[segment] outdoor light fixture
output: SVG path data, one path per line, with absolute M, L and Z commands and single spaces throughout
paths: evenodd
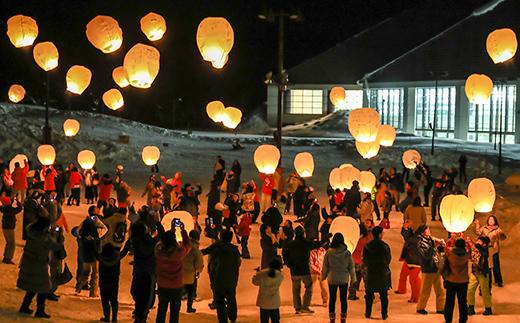
M 124 102 L 123 97 L 120 91 L 116 89 L 110 89 L 103 94 L 102 99 L 105 105 L 109 108 L 113 110 L 117 110 L 123 106 Z
M 516 35 L 514 31 L 508 28 L 504 28 L 502 29 L 498 29 L 490 33 L 487 38 L 486 43 L 486 48 L 489 55 L 495 64 L 497 64 L 505 62 L 512 58 L 516 53 L 518 45 Z
M 98 15 L 89 22 L 86 27 L 86 36 L 90 43 L 105 54 L 114 52 L 120 48 L 122 44 L 123 34 L 117 20 L 109 16 Z
M 472 202 L 474 206 L 474 210 L 477 212 L 482 212 L 484 213 L 492 211 L 496 196 L 494 184 L 490 179 L 486 178 L 476 178 L 471 180 L 469 184 L 467 193 L 469 198 Z
M 149 88 L 158 74 L 160 66 L 160 52 L 155 47 L 139 43 L 131 48 L 125 55 L 123 64 L 125 76 L 131 86 L 139 88 Z
M 55 45 L 51 42 L 42 42 L 35 45 L 33 49 L 33 56 L 36 63 L 41 68 L 45 71 L 49 71 L 55 69 L 58 65 L 59 54 L 57 49 Z
M 357 245 L 359 238 L 360 234 L 360 230 L 358 222 L 352 217 L 348 216 L 337 216 L 332 222 L 330 228 L 330 232 L 334 237 L 334 234 L 339 233 L 343 235 L 344 241 L 350 253 L 353 253 Z
M 153 12 L 148 13 L 148 14 L 141 18 L 140 23 L 141 30 L 150 41 L 155 41 L 161 39 L 166 31 L 167 28 L 165 19 L 160 15 Z
M 112 73 L 112 77 L 114 81 L 119 87 L 124 88 L 128 86 L 129 84 L 128 80 L 126 79 L 123 66 L 115 67 Z
M 18 48 L 29 46 L 33 44 L 35 40 L 38 35 L 38 26 L 36 22 L 33 18 L 27 16 L 21 15 L 17 15 L 8 19 L 7 24 L 7 35 L 13 45 Z
M 378 132 L 377 139 L 381 146 L 386 147 L 391 147 L 393 144 L 396 138 L 396 131 L 394 127 L 390 125 L 381 125 Z
M 493 89 L 493 81 L 487 75 L 481 74 L 471 74 L 467 79 L 465 83 L 465 92 L 468 99 L 471 103 L 478 104 L 484 104 L 488 102 L 492 93 Z
M 312 177 L 314 170 L 314 162 L 312 154 L 308 152 L 301 152 L 296 155 L 294 159 L 294 167 L 296 171 L 299 175 L 300 177 L 305 178 Z
M 462 233 L 474 222 L 474 206 L 471 200 L 464 195 L 457 195 L 451 194 L 443 197 L 440 206 L 440 214 L 442 221 L 442 223 L 446 230 L 451 233 Z
M 274 174 L 279 163 L 280 157 L 280 152 L 276 146 L 264 144 L 259 146 L 254 153 L 254 163 L 260 173 L 269 174 Z
M 358 141 L 362 143 L 366 143 L 373 142 L 377 139 L 377 136 L 380 124 L 380 120 L 379 113 L 375 109 L 367 108 L 360 108 L 350 111 L 348 118 L 348 128 L 352 136 Z
M 63 126 L 64 132 L 66 137 L 72 137 L 76 135 L 79 131 L 80 129 L 80 122 L 74 119 L 68 119 L 64 121 Z
M 96 156 L 95 156 L 94 152 L 93 152 L 89 150 L 83 150 L 78 153 L 77 158 L 78 163 L 83 169 L 88 170 L 93 168 L 95 164 L 96 160 Z
M 360 191 L 367 193 L 371 193 L 376 183 L 376 176 L 370 171 L 361 171 L 360 174 L 360 182 L 359 180 Z
M 54 164 L 55 159 L 56 157 L 56 153 L 54 147 L 50 145 L 46 144 L 42 145 L 40 145 L 37 150 L 37 155 L 38 159 L 42 165 L 48 166 Z
M 87 68 L 83 66 L 79 65 L 74 65 L 67 71 L 66 78 L 67 90 L 72 93 L 76 94 L 81 95 L 84 91 L 89 85 L 92 77 L 91 71 Z
M 211 120 L 217 123 L 222 122 L 225 116 L 225 108 L 224 104 L 220 101 L 210 101 L 206 106 L 206 110 L 207 114 Z
M 380 144 L 378 140 L 374 140 L 373 142 L 361 142 L 356 140 L 355 143 L 356 148 L 359 154 L 365 159 L 369 159 L 375 157 L 378 153 L 380 149 Z
M 198 48 L 204 60 L 212 63 L 213 67 L 218 68 L 222 68 L 226 63 L 228 59 L 228 56 L 234 44 L 234 33 L 231 25 L 224 17 L 207 17 L 202 20 L 199 25 L 197 30 L 196 39 Z
M 149 166 L 153 166 L 156 165 L 160 158 L 160 151 L 158 147 L 154 146 L 147 146 L 143 148 L 142 153 L 142 159 L 145 165 Z
M 23 100 L 25 96 L 26 92 L 23 86 L 18 84 L 15 84 L 11 85 L 8 91 L 8 97 L 11 102 L 16 103 L 17 103 Z
M 329 97 L 329 98 L 334 107 L 341 108 L 345 108 L 346 106 L 346 92 L 344 88 L 342 87 L 334 87 L 330 90 Z
M 408 150 L 403 153 L 402 157 L 402 161 L 405 167 L 409 169 L 414 169 L 419 165 L 421 161 L 421 157 L 420 153 L 416 150 Z
M 225 127 L 232 129 L 234 129 L 240 124 L 242 116 L 242 112 L 237 108 L 233 107 L 229 107 L 225 108 L 223 117 L 222 122 Z

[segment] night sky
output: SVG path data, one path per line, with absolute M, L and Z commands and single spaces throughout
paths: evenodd
M 77 110 L 96 110 L 161 126 L 183 128 L 206 128 L 210 123 L 205 116 L 206 102 L 217 99 L 222 100 L 226 105 L 240 107 L 246 115 L 256 110 L 261 111 L 261 105 L 266 99 L 264 76 L 268 71 L 276 69 L 277 41 L 277 26 L 258 19 L 257 15 L 269 8 L 275 8 L 281 5 L 290 10 L 300 10 L 304 17 L 304 22 L 288 23 L 286 29 L 286 67 L 290 67 L 323 51 L 354 34 L 384 19 L 426 2 L 415 0 L 330 0 L 320 1 L 302 0 L 298 1 L 228 0 L 148 0 L 144 1 L 126 0 L 3 0 L 0 9 L 3 33 L 0 39 L 0 87 L 3 95 L 3 100 L 7 100 L 7 89 L 13 83 L 20 83 L 26 88 L 27 94 L 41 104 L 45 98 L 44 73 L 32 59 L 32 47 L 17 50 L 10 42 L 5 32 L 7 19 L 17 13 L 33 17 L 38 22 L 39 34 L 35 43 L 42 41 L 53 41 L 60 52 L 59 67 L 51 73 L 51 105 L 64 109 L 68 107 Z M 140 30 L 139 23 L 140 18 L 151 11 L 161 14 L 167 21 L 168 30 L 162 40 L 151 44 L 161 51 L 161 70 L 150 89 L 124 88 L 122 92 L 125 99 L 124 111 L 113 112 L 105 108 L 100 98 L 103 92 L 116 86 L 111 77 L 113 68 L 120 65 L 127 50 L 138 42 L 150 44 Z M 196 30 L 200 21 L 207 16 L 224 16 L 234 28 L 235 43 L 226 66 L 221 70 L 214 70 L 210 64 L 202 60 L 195 41 Z M 85 35 L 85 25 L 98 14 L 113 16 L 123 30 L 123 46 L 113 54 L 103 54 L 89 43 Z M 65 92 L 65 74 L 69 67 L 75 64 L 85 65 L 93 71 L 93 77 L 89 88 L 79 97 L 68 98 Z

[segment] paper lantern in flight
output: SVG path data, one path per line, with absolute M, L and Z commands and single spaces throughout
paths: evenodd
M 345 108 L 346 102 L 346 92 L 344 88 L 342 87 L 333 87 L 330 92 L 329 94 L 329 98 L 334 107 L 341 108 Z
M 212 66 L 217 69 L 222 69 L 228 61 L 229 56 L 227 55 L 225 55 L 225 56 L 222 60 L 218 61 L 211 62 Z
M 55 160 L 56 156 L 56 153 L 54 147 L 50 145 L 40 145 L 37 150 L 37 155 L 38 159 L 42 165 L 48 166 L 53 164 Z
M 377 156 L 378 152 L 379 152 L 380 146 L 379 142 L 376 140 L 372 142 L 361 142 L 356 140 L 355 145 L 358 152 L 364 159 L 369 159 L 374 157 Z
M 131 86 L 139 88 L 149 88 L 158 74 L 160 66 L 160 52 L 155 47 L 139 43 L 131 48 L 125 55 L 123 65 L 126 79 L 127 79 Z
M 353 167 L 355 167 L 353 165 L 349 163 L 347 163 L 340 165 L 339 169 L 340 168 Z
M 468 186 L 468 191 L 467 191 L 469 199 L 471 200 L 474 206 L 474 210 L 477 212 L 482 212 L 484 213 L 492 211 L 496 196 L 494 183 L 490 179 L 486 178 L 476 178 L 471 180 Z
M 25 164 L 28 160 L 27 156 L 22 154 L 18 154 L 10 161 L 9 166 L 9 170 L 12 174 L 15 168 L 15 164 L 18 163 L 20 167 L 24 167 Z
M 194 221 L 192 216 L 189 212 L 185 211 L 173 211 L 168 213 L 162 218 L 161 223 L 165 231 L 169 231 L 173 229 L 175 230 L 176 240 L 180 243 L 182 240 L 182 235 L 180 225 L 182 223 L 186 232 L 188 233 L 194 229 Z
M 421 156 L 419 152 L 415 150 L 408 150 L 403 153 L 402 157 L 402 161 L 405 167 L 409 169 L 415 169 L 417 165 L 419 165 L 421 161 Z
M 342 176 L 341 169 L 339 168 L 335 168 L 333 169 L 332 169 L 329 175 L 329 184 L 334 190 L 338 189 L 342 190 L 343 188 Z
M 223 125 L 228 128 L 233 129 L 234 129 L 240 124 L 242 116 L 242 112 L 237 108 L 233 107 L 226 107 L 224 111 L 224 115 L 222 121 Z
M 124 102 L 123 97 L 120 91 L 116 89 L 110 89 L 103 94 L 102 99 L 105 105 L 109 108 L 113 110 L 117 110 L 123 106 Z
M 211 120 L 217 123 L 222 122 L 225 117 L 225 109 L 226 109 L 224 105 L 221 101 L 212 101 L 208 103 L 206 107 L 206 111 L 208 115 Z
M 344 241 L 347 246 L 348 250 L 352 253 L 355 249 L 357 245 L 360 235 L 360 231 L 358 222 L 353 218 L 349 216 L 337 216 L 332 222 L 330 228 L 330 232 L 332 236 L 337 233 L 341 233 L 343 235 Z
M 165 19 L 160 15 L 153 12 L 148 13 L 148 14 L 141 18 L 140 23 L 141 30 L 150 41 L 155 41 L 161 39 L 166 31 L 167 28 Z
M 35 40 L 38 35 L 38 26 L 35 20 L 28 16 L 20 15 L 16 15 L 8 19 L 7 24 L 7 33 L 8 37 L 13 45 L 18 48 L 29 46 L 33 44 Z
M 95 153 L 89 150 L 84 150 L 79 152 L 77 156 L 77 160 L 79 164 L 82 168 L 86 170 L 91 169 L 95 166 L 96 158 Z
M 451 194 L 443 197 L 440 206 L 440 215 L 444 226 L 448 232 L 455 233 L 462 233 L 474 222 L 474 206 L 470 199 L 464 195 L 457 195 Z
M 86 27 L 86 34 L 87 38 L 92 45 L 104 53 L 111 53 L 119 49 L 122 44 L 123 34 L 117 20 L 109 16 L 98 15 L 89 22 Z
M 158 147 L 154 146 L 147 146 L 143 148 L 142 153 L 142 159 L 145 164 L 145 165 L 150 166 L 156 165 L 160 158 L 160 151 Z
M 379 114 L 376 110 L 369 108 L 361 108 L 350 111 L 348 118 L 348 128 L 352 136 L 358 141 L 363 143 L 372 142 L 376 141 L 380 123 Z
M 55 45 L 51 42 L 42 42 L 35 45 L 33 49 L 33 55 L 34 59 L 38 66 L 44 70 L 44 71 L 48 71 L 52 70 L 58 66 L 59 54 L 57 49 Z
M 234 43 L 234 32 L 229 22 L 224 17 L 207 17 L 200 22 L 197 31 L 196 39 L 198 48 L 204 60 L 207 61 L 212 62 L 213 66 L 217 68 L 222 68 L 225 64 L 227 60 Z
M 314 162 L 312 154 L 308 152 L 301 152 L 296 155 L 294 159 L 294 167 L 296 171 L 299 175 L 300 176 L 304 178 L 310 177 L 313 175 L 314 167 Z
M 498 29 L 490 33 L 487 38 L 486 43 L 486 48 L 489 55 L 495 64 L 502 63 L 507 61 L 513 57 L 516 53 L 518 45 L 516 35 L 514 31 L 508 28 L 504 28 L 502 29 Z
M 471 103 L 478 104 L 484 104 L 488 102 L 492 93 L 493 87 L 493 81 L 487 75 L 481 74 L 472 74 L 466 79 L 465 86 L 465 92 L 468 99 Z
M 22 85 L 16 84 L 12 84 L 14 85 L 11 85 L 8 91 L 8 97 L 11 102 L 16 103 L 20 102 L 24 99 L 26 92 Z
M 125 75 L 123 66 L 115 67 L 112 73 L 112 77 L 114 81 L 119 87 L 124 88 L 128 86 L 129 84 L 128 80 L 127 80 Z
M 74 65 L 67 71 L 66 78 L 67 90 L 72 93 L 76 94 L 81 95 L 84 91 L 89 85 L 92 77 L 91 71 L 87 68 L 83 66 L 79 65 Z
M 391 147 L 393 144 L 396 138 L 396 131 L 394 127 L 390 125 L 381 125 L 379 128 L 378 134 L 377 136 L 377 140 L 381 146 L 386 147 Z
M 361 171 L 360 174 L 360 179 L 359 183 L 360 189 L 363 192 L 368 193 L 372 192 L 373 189 L 376 183 L 376 178 L 374 174 L 370 171 Z
M 360 182 L 361 178 L 361 172 L 356 167 L 353 166 L 349 167 L 340 168 L 341 174 L 342 187 L 345 189 L 350 189 L 352 186 L 353 181 L 358 181 L 358 183 Z
M 64 121 L 63 127 L 65 135 L 65 136 L 69 137 L 73 137 L 74 136 L 78 133 L 80 129 L 80 122 L 74 119 L 68 119 Z
M 255 165 L 260 173 L 269 174 L 274 174 L 279 163 L 280 157 L 280 152 L 276 146 L 264 144 L 259 146 L 254 153 L 254 161 Z

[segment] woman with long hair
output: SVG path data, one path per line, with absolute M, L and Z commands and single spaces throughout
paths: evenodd
M 259 286 L 259 290 L 256 304 L 260 309 L 260 323 L 268 323 L 269 321 L 273 323 L 280 323 L 280 313 L 279 308 L 281 303 L 279 289 L 283 280 L 283 275 L 281 271 L 282 267 L 282 263 L 280 257 L 275 257 L 269 264 L 268 268 L 256 272 L 252 279 L 252 283 L 256 286 Z

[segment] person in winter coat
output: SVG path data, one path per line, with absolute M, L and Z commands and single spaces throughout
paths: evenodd
M 241 257 L 245 259 L 250 259 L 250 253 L 248 247 L 248 243 L 250 235 L 251 229 L 251 225 L 252 219 L 249 212 L 246 212 L 241 215 L 240 221 L 237 227 L 237 234 L 240 238 L 241 250 Z
M 377 226 L 372 229 L 373 240 L 366 244 L 363 253 L 363 260 L 367 268 L 367 279 L 365 299 L 366 303 L 365 312 L 365 318 L 370 318 L 371 316 L 374 297 L 375 292 L 379 293 L 381 304 L 381 311 L 383 320 L 388 319 L 388 291 L 391 287 L 391 273 L 390 269 L 391 255 L 390 247 L 382 239 L 383 228 L 378 226 Z
M 363 262 L 363 251 L 365 246 L 368 242 L 372 240 L 372 235 L 364 224 L 360 224 L 360 237 L 357 244 L 352 256 L 354 263 L 355 268 L 356 280 L 349 285 L 349 291 L 348 300 L 358 300 L 359 298 L 356 294 L 360 287 L 361 280 L 363 280 L 366 287 L 367 281 L 367 271 L 366 266 Z
M 28 187 L 27 176 L 29 170 L 29 166 L 27 160 L 24 160 L 24 167 L 21 167 L 19 163 L 15 161 L 15 167 L 11 175 L 11 179 L 13 183 L 12 187 L 15 193 L 17 193 L 22 203 L 25 199 L 25 194 Z
M 471 254 L 471 273 L 469 278 L 469 282 L 467 295 L 468 307 L 468 315 L 475 315 L 475 294 L 477 289 L 480 288 L 485 308 L 483 315 L 492 315 L 492 301 L 491 292 L 489 286 L 489 266 L 488 262 L 489 252 L 488 250 L 490 242 L 489 236 L 480 236 L 472 247 Z
M 86 169 L 83 174 L 85 190 L 85 195 L 86 203 L 89 205 L 94 203 L 94 171 L 91 169 Z
M 196 309 L 192 307 L 196 296 L 197 280 L 198 275 L 202 272 L 204 266 L 203 257 L 201 252 L 199 249 L 199 245 L 200 235 L 198 231 L 192 230 L 189 234 L 190 240 L 190 244 L 191 248 L 189 252 L 184 259 L 183 266 L 183 278 L 184 290 L 187 294 L 187 313 L 195 313 Z
M 319 240 L 319 235 L 320 213 L 320 206 L 318 203 L 314 203 L 305 217 L 301 221 L 304 227 L 306 235 L 307 240 L 312 241 Z
M 214 165 L 214 174 L 218 181 L 219 185 L 220 186 L 223 182 L 225 178 L 225 172 L 226 168 L 225 161 L 221 156 L 217 156 L 217 159 Z
M 280 245 L 279 242 L 280 239 L 278 234 L 273 233 L 272 228 L 267 224 L 265 223 L 260 226 L 260 243 L 262 251 L 261 260 L 261 269 L 268 268 L 269 264 L 272 260 L 278 256 L 278 249 Z
M 69 178 L 70 187 L 71 189 L 71 193 L 68 200 L 67 205 L 70 206 L 72 205 L 72 201 L 76 203 L 76 207 L 80 205 L 80 197 L 81 187 L 82 177 L 77 168 L 73 167 L 71 170 Z
M 107 230 L 106 234 L 101 238 L 101 244 L 102 248 L 105 244 L 110 244 L 120 251 L 124 244 L 128 239 L 131 224 L 127 216 L 127 208 L 121 208 L 111 216 L 102 219 L 103 224 L 106 226 Z
M 231 193 L 236 193 L 239 191 L 241 182 L 241 177 L 242 169 L 240 164 L 238 160 L 234 160 L 230 172 L 233 172 L 233 181 L 230 183 L 228 183 L 228 191 Z M 231 183 L 231 189 L 230 186 L 229 186 Z
M 21 306 L 19 312 L 25 314 L 32 314 L 33 312 L 30 305 L 35 295 L 37 295 L 37 309 L 35 313 L 35 317 L 44 318 L 51 318 L 45 311 L 45 302 L 52 287 L 49 272 L 49 256 L 50 252 L 60 250 L 63 246 L 63 236 L 50 231 L 50 220 L 45 217 L 38 217 L 36 221 L 27 227 L 27 238 L 20 264 L 20 269 L 17 282 L 17 287 L 27 292 L 26 293 Z
M 445 261 L 443 269 L 444 274 L 444 283 L 446 290 L 446 299 L 444 315 L 446 323 L 452 323 L 453 317 L 453 312 L 455 304 L 455 298 L 457 296 L 459 313 L 459 322 L 467 322 L 468 315 L 467 300 L 467 294 L 469 278 L 468 267 L 470 256 L 469 250 L 466 250 L 466 242 L 462 239 L 457 239 L 453 248 L 447 248 L 446 252 Z
M 82 262 L 83 266 L 80 279 L 76 288 L 76 294 L 80 294 L 84 286 L 89 285 L 90 297 L 96 297 L 98 288 L 97 281 L 98 272 L 97 259 L 99 255 L 100 240 L 94 217 L 96 216 L 88 216 L 82 223 L 78 232 L 80 238 L 80 242 L 82 246 Z M 90 276 L 90 283 L 87 281 Z
M 426 225 L 426 221 L 427 221 L 425 209 L 422 205 L 420 197 L 415 197 L 413 201 L 412 205 L 408 206 L 404 212 L 404 222 L 408 221 L 409 225 L 414 233 L 420 225 Z
M 98 200 L 97 204 L 98 208 L 102 208 L 103 210 L 107 207 L 110 197 L 113 186 L 113 181 L 108 174 L 104 174 L 98 184 Z
M 55 179 L 57 175 L 57 173 L 53 166 L 52 165 L 50 166 L 45 166 L 43 167 L 44 179 L 44 190 L 47 194 L 51 194 L 54 191 L 56 191 Z
M 220 191 L 218 179 L 214 176 L 211 182 L 210 183 L 210 189 L 208 193 L 206 194 L 207 198 L 207 206 L 206 211 L 208 216 L 214 216 L 215 212 L 215 208 L 216 204 L 220 203 Z
M 114 184 L 114 188 L 116 193 L 116 197 L 119 209 L 120 208 L 125 208 L 129 206 L 130 204 L 131 189 L 129 185 L 125 182 L 123 181 L 119 181 L 121 182 L 115 182 Z
M 311 277 L 313 282 L 313 286 L 317 284 L 319 285 L 321 293 L 322 303 L 324 307 L 328 305 L 328 294 L 326 280 L 322 279 L 323 265 L 325 255 L 327 251 L 324 247 L 319 247 L 321 248 L 311 250 L 310 255 L 310 267 Z
M 499 252 L 500 252 L 500 242 L 507 238 L 506 234 L 503 232 L 499 226 L 498 220 L 495 215 L 491 215 L 487 218 L 486 225 L 481 226 L 479 221 L 475 219 L 475 231 L 478 236 L 487 236 L 490 240 L 490 244 L 489 253 L 492 258 L 490 264 L 492 268 L 492 275 L 489 276 L 491 283 L 492 276 L 494 277 L 495 283 L 498 287 L 503 287 L 503 280 L 501 272 Z
M 305 215 L 304 210 L 304 206 L 307 195 L 306 194 L 306 189 L 307 187 L 303 178 L 299 178 L 299 183 L 293 195 L 293 205 L 294 215 L 299 218 L 304 216 Z
M 346 210 L 346 215 L 349 216 L 354 217 L 358 217 L 357 209 L 361 202 L 361 194 L 359 190 L 359 182 L 355 180 L 355 181 L 352 182 L 352 186 L 345 194 L 343 202 L 344 205 Z
M 259 287 L 256 305 L 260 308 L 260 323 L 280 323 L 280 313 L 279 309 L 281 302 L 279 290 L 284 277 L 281 271 L 282 267 L 282 261 L 278 258 L 276 258 L 271 261 L 268 268 L 256 272 L 252 279 L 252 284 Z
M 357 208 L 357 212 L 360 218 L 361 224 L 362 222 L 363 224 L 366 219 L 373 219 L 374 206 L 372 201 L 372 197 L 370 193 L 362 193 L 363 197 L 361 202 Z
M 404 240 L 404 243 L 400 259 L 403 263 L 400 274 L 398 289 L 396 290 L 396 294 L 406 294 L 406 285 L 407 279 L 409 276 L 411 291 L 411 295 L 409 303 L 418 303 L 421 289 L 421 280 L 420 276 L 422 259 L 418 249 L 420 237 L 412 229 L 410 223 L 406 220 L 401 230 L 401 234 Z
M 99 321 L 106 322 L 117 322 L 118 312 L 118 294 L 119 288 L 120 266 L 121 257 L 119 249 L 110 244 L 105 244 L 102 248 L 101 252 L 98 256 L 99 266 L 99 287 L 103 313 L 103 317 Z
M 191 249 L 190 237 L 181 225 L 182 244 L 177 243 L 174 231 L 167 231 L 161 238 L 155 247 L 156 267 L 159 304 L 158 305 L 156 323 L 165 323 L 168 307 L 170 307 L 170 323 L 179 323 L 179 316 L 183 291 L 183 261 Z
M 293 201 L 293 196 L 300 183 L 299 175 L 295 172 L 294 172 L 290 174 L 289 175 L 287 179 L 287 197 L 285 209 L 285 213 L 290 213 L 292 201 Z
M 59 201 L 62 205 L 65 201 L 65 188 L 68 180 L 66 177 L 66 175 L 62 165 L 58 164 L 55 169 L 56 169 L 57 174 L 55 178 L 55 183 L 58 202 Z
M 261 198 L 260 203 L 260 211 L 261 213 L 265 212 L 268 208 L 270 208 L 272 204 L 271 200 L 274 186 L 274 182 L 273 175 L 269 175 L 261 173 L 259 175 L 260 178 L 263 182 Z
M 1 214 L 2 212 L 2 229 L 6 244 L 5 245 L 2 262 L 5 264 L 14 264 L 13 259 L 16 245 L 15 242 L 16 215 L 22 211 L 22 206 L 18 200 L 16 199 L 11 200 L 8 196 L 2 196 L 0 199 L 1 204 L 0 209 Z

